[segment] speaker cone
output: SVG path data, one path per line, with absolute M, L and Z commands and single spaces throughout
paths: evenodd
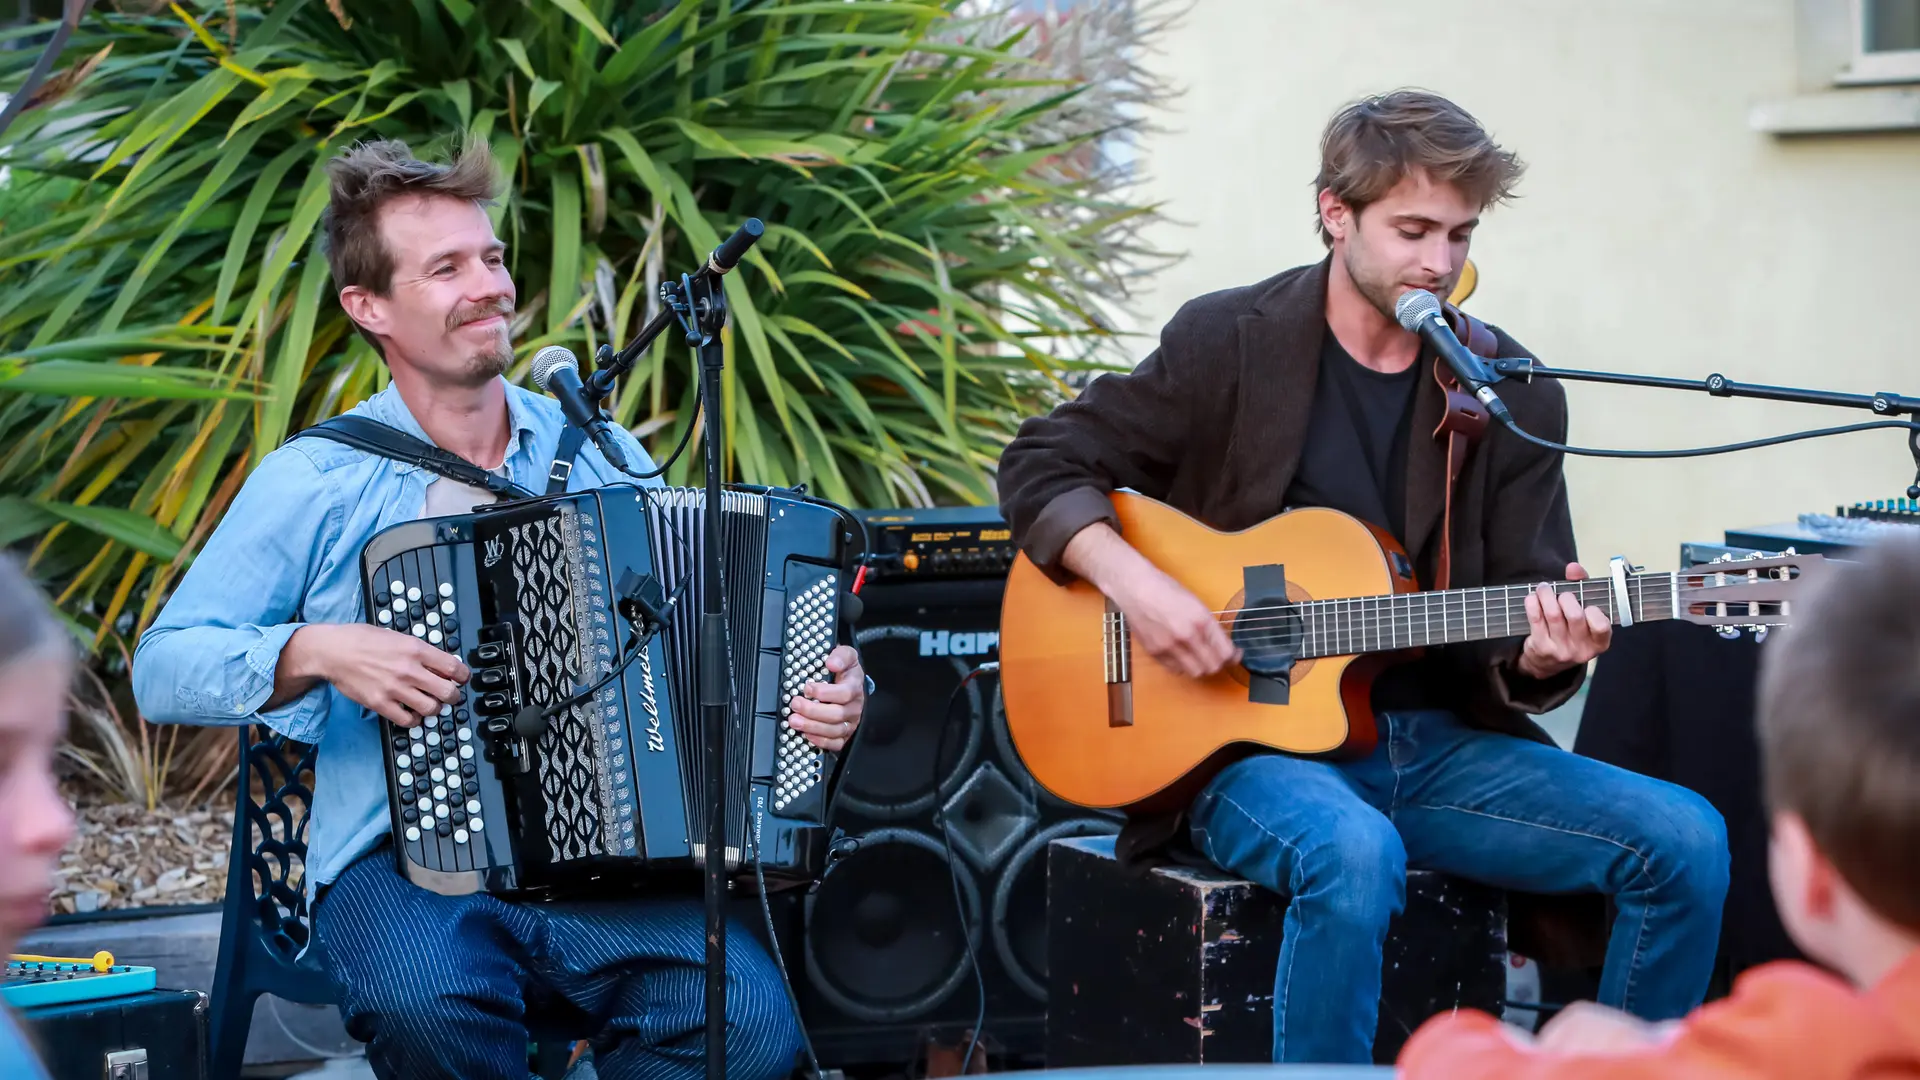
M 865 669 L 875 673 L 875 691 L 866 704 L 859 735 L 842 771 L 835 807 L 891 821 L 927 812 L 937 801 L 952 794 L 954 778 L 970 775 L 983 739 L 984 698 L 979 679 L 970 684 L 949 715 L 948 707 L 954 688 L 975 665 L 964 657 L 921 654 L 922 627 L 887 624 L 863 629 L 855 635 Z M 936 778 L 936 766 L 945 774 Z
M 1047 847 L 1053 840 L 1072 837 L 1116 834 L 1120 823 L 1102 818 L 1079 818 L 1058 822 L 1029 838 L 1007 862 L 993 895 L 991 926 L 994 945 L 1012 979 L 1029 995 L 1042 1002 L 1047 1001 Z
M 976 955 L 980 948 L 981 899 L 975 879 L 963 862 L 949 860 L 940 839 L 905 829 L 881 829 L 861 837 L 857 851 L 834 864 L 807 903 L 806 951 L 809 980 L 817 991 L 843 1013 L 878 1024 L 913 1019 L 941 1005 L 969 975 L 967 934 L 971 934 Z M 957 876 L 966 914 L 964 925 L 956 908 L 951 874 Z

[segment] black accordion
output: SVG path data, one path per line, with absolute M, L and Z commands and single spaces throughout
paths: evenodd
M 395 851 L 404 877 L 432 891 L 589 895 L 662 886 L 697 877 L 704 864 L 706 745 L 695 653 L 703 602 L 705 546 L 721 544 L 731 701 L 725 777 L 725 861 L 730 874 L 788 881 L 814 879 L 825 869 L 827 812 L 839 762 L 786 725 L 787 703 L 809 680 L 830 681 L 824 659 L 843 638 L 840 607 L 858 551 L 840 511 L 796 493 L 724 490 L 721 537 L 707 536 L 704 489 L 623 485 L 477 508 L 473 513 L 401 523 L 376 534 L 361 553 L 368 620 L 461 656 L 472 672 L 461 701 L 407 729 L 382 720 Z

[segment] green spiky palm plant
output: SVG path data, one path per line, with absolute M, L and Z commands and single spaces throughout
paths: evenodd
M 688 270 L 744 217 L 762 217 L 769 232 L 726 286 L 732 311 L 725 398 L 729 480 L 796 483 L 855 506 L 992 500 L 991 466 L 1018 419 L 1053 403 L 1075 371 L 1115 362 L 1101 312 L 1146 253 L 1133 239 L 1145 210 L 1122 199 L 1096 141 L 1128 123 L 1087 97 L 1123 104 L 1144 86 L 1122 60 L 1092 85 L 1062 74 L 1007 8 L 942 0 L 283 0 L 126 4 L 89 14 L 34 103 L 4 136 L 0 232 L 0 545 L 24 546 L 76 625 L 98 643 L 137 635 L 252 466 L 293 430 L 347 408 L 384 385 L 385 368 L 338 310 L 318 246 L 327 156 L 357 139 L 395 136 L 429 156 L 472 134 L 489 140 L 512 181 L 496 217 L 520 291 L 517 380 L 534 349 L 561 342 L 587 358 L 601 342 L 623 343 L 652 312 L 658 280 Z M 661 453 L 694 421 L 692 368 L 684 348 L 663 340 L 615 391 L 614 414 Z M 20 78 L 35 52 L 0 52 L 0 87 Z M 668 481 L 697 483 L 700 454 L 687 453 Z

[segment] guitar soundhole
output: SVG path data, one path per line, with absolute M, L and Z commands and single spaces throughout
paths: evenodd
M 1304 628 L 1296 611 L 1289 606 L 1281 609 L 1268 609 L 1242 616 L 1237 622 L 1233 638 L 1242 651 L 1242 664 L 1252 673 L 1273 678 L 1288 679 L 1304 640 Z
M 1234 680 L 1246 685 L 1248 673 L 1270 678 L 1283 678 L 1296 684 L 1313 665 L 1314 660 L 1299 658 L 1305 637 L 1305 625 L 1294 605 L 1311 599 L 1298 585 L 1288 581 L 1287 589 L 1289 604 L 1284 606 L 1262 606 L 1256 609 L 1245 608 L 1245 594 L 1237 591 L 1226 607 L 1236 614 L 1226 623 L 1230 638 L 1242 651 L 1242 668 L 1233 672 Z

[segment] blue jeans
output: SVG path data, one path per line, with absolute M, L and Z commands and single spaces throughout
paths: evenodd
M 351 864 L 318 900 L 312 924 L 341 997 L 341 1013 L 349 1034 L 368 1044 L 368 1060 L 379 1078 L 526 1078 L 529 1037 L 592 1040 L 596 1073 L 607 1080 L 704 1076 L 704 908 L 697 898 L 569 904 L 519 904 L 485 894 L 443 896 L 408 883 L 395 869 L 391 848 L 384 846 Z M 727 1076 L 774 1078 L 790 1074 L 800 1045 L 799 1030 L 772 959 L 739 920 L 729 917 L 727 947 Z
M 1616 908 L 1599 995 L 1601 1002 L 1652 1020 L 1680 1017 L 1703 1000 L 1716 954 L 1729 860 L 1723 819 L 1703 798 L 1686 789 L 1521 738 L 1469 728 L 1448 712 L 1381 713 L 1379 743 L 1367 758 L 1344 762 L 1268 754 L 1243 759 L 1224 769 L 1194 801 L 1190 834 L 1199 851 L 1218 866 L 1289 896 L 1274 992 L 1274 1061 L 1343 1063 L 1370 1062 L 1382 982 L 1382 951 L 1390 920 L 1404 905 L 1406 867 L 1412 865 L 1519 891 L 1538 893 L 1600 892 L 1615 897 Z

